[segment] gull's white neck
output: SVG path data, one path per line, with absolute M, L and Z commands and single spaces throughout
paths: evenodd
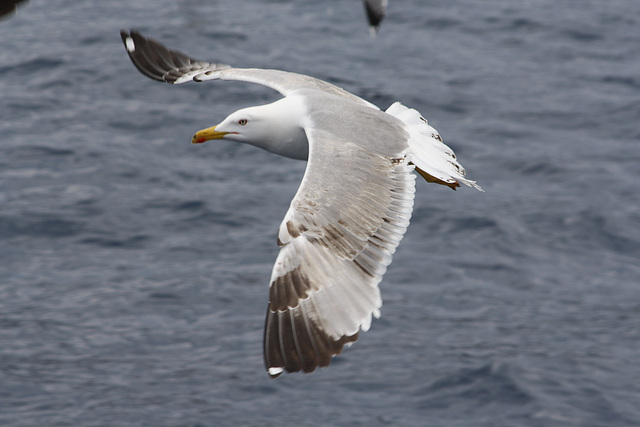
M 285 97 L 273 103 L 246 109 L 253 116 L 257 126 L 260 126 L 259 136 L 245 142 L 282 156 L 306 161 L 308 157 L 308 141 L 304 129 L 304 119 L 306 107 L 301 97 L 293 96 Z

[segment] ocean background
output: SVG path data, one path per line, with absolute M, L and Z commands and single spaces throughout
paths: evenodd
M 450 1 L 392 0 L 378 37 L 371 39 L 360 0 L 177 0 L 33 1 L 0 23 L 0 426 L 640 426 L 640 2 L 629 0 Z M 328 80 L 384 108 L 398 100 L 422 112 L 486 192 L 465 188 L 455 191 L 418 180 L 413 220 L 382 283 L 382 317 L 325 370 L 270 379 L 262 366 L 262 332 L 272 265 L 277 255 L 276 232 L 303 175 L 305 163 L 278 157 L 255 148 L 223 141 L 191 146 L 193 132 L 218 123 L 237 108 L 278 100 L 277 92 L 236 81 L 170 86 L 146 78 L 133 67 L 120 40 L 119 29 L 135 28 L 194 57 L 240 66 L 285 69 Z

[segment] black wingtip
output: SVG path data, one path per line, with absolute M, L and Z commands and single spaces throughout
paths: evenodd
M 170 72 L 187 67 L 196 61 L 180 51 L 169 49 L 159 42 L 146 36 L 133 28 L 128 31 L 123 29 L 120 32 L 123 43 L 132 62 L 141 73 L 154 80 L 174 84 L 176 80 L 175 73 Z
M 121 29 L 120 32 L 121 38 L 124 44 L 125 44 L 125 49 L 127 45 L 126 39 L 130 38 L 130 32 L 134 32 L 135 30 L 131 29 L 133 30 L 128 31 L 124 29 Z
M 160 81 L 164 81 L 163 76 L 166 71 L 158 68 L 150 61 L 148 50 L 149 40 L 136 30 L 132 29 L 128 32 L 123 29 L 120 33 L 126 50 L 132 62 L 141 73 L 154 80 Z
M 129 48 L 127 45 L 127 40 L 132 40 L 130 34 L 131 33 L 126 30 L 122 29 L 120 31 L 121 38 L 124 44 L 127 51 L 128 52 L 129 52 Z

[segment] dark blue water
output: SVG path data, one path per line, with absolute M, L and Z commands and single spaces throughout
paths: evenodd
M 417 425 L 448 426 L 640 426 L 640 3 L 630 0 L 596 1 L 480 2 L 392 1 L 378 38 L 370 39 L 361 1 L 173 0 L 83 2 L 59 0 L 28 3 L 11 19 L 0 21 L 0 425 L 22 426 Z M 418 181 L 413 221 L 382 284 L 382 317 L 327 369 L 270 380 L 263 369 L 261 343 L 268 282 L 277 251 L 275 234 L 306 166 L 250 147 L 224 142 L 190 146 L 192 133 L 217 123 L 235 109 L 278 99 L 274 92 L 254 85 L 221 81 L 172 87 L 145 78 L 132 66 L 121 43 L 119 29 L 134 27 L 194 56 L 238 65 L 287 69 L 330 80 L 386 109 L 396 99 L 423 112 L 486 192 L 456 191 Z

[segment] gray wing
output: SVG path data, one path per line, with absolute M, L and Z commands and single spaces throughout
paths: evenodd
M 121 30 L 121 37 L 131 60 L 141 73 L 152 79 L 173 84 L 179 84 L 194 81 L 199 82 L 216 79 L 243 81 L 259 84 L 272 88 L 285 96 L 297 90 L 304 89 L 315 89 L 343 97 L 357 103 L 378 109 L 378 107 L 330 83 L 305 75 L 277 70 L 233 68 L 229 65 L 196 60 L 179 51 L 170 49 L 153 39 L 146 37 L 134 30 L 129 31 Z
M 329 365 L 331 358 L 342 351 L 343 345 L 356 341 L 360 330 L 368 330 L 373 316 L 378 317 L 381 300 L 378 286 L 397 246 L 405 233 L 412 212 L 415 177 L 405 155 L 406 150 L 396 149 L 385 154 L 354 142 L 355 138 L 343 139 L 328 126 L 319 126 L 306 130 L 310 148 L 309 160 L 303 180 L 279 229 L 278 241 L 281 248 L 272 273 L 264 336 L 264 355 L 267 371 L 274 378 L 282 372 L 310 371 Z M 399 131 L 395 138 L 404 138 Z M 407 143 L 399 141 L 397 147 Z

